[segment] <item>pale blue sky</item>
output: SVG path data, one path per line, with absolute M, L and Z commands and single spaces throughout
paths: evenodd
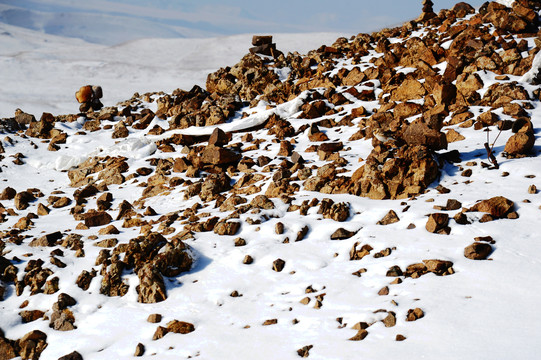
M 0 11 L 2 5 L 16 7 L 25 11 L 14 16 L 12 12 L 0 12 L 0 21 L 63 35 L 69 30 L 73 32 L 77 22 L 83 23 L 90 22 L 113 29 L 116 24 L 123 27 L 127 37 L 139 38 L 136 21 L 140 21 L 142 32 L 159 37 L 228 35 L 246 33 L 337 32 L 354 35 L 360 32 L 369 32 L 385 27 L 398 25 L 419 15 L 421 11 L 421 0 L 313 0 L 309 1 L 291 0 L 258 1 L 254 0 L 230 0 L 226 2 L 214 0 L 56 0 L 0 0 Z M 449 0 L 434 0 L 436 12 L 443 8 L 450 8 L 459 1 Z M 475 7 L 481 6 L 484 0 L 476 0 L 468 2 Z M 59 15 L 72 19 L 68 26 Z

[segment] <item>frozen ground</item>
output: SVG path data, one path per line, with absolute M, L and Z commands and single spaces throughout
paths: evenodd
M 122 299 L 99 295 L 99 274 L 87 292 L 76 287 L 75 280 L 82 270 L 90 270 L 100 249 L 91 244 L 111 236 L 88 239 L 96 230 L 75 231 L 85 236 L 85 258 L 75 258 L 69 250 L 62 259 L 68 266 L 63 269 L 49 265 L 61 279 L 60 289 L 78 300 L 74 308 L 77 330 L 66 332 L 53 331 L 43 319 L 23 325 L 18 314 L 22 298 L 31 300 L 27 308 L 48 311 L 57 297 L 40 294 L 31 297 L 27 288 L 20 298 L 9 290 L 5 301 L 0 302 L 0 327 L 8 338 L 17 339 L 34 328 L 47 332 L 49 345 L 41 359 L 55 359 L 76 349 L 87 359 L 131 359 L 137 342 L 146 344 L 146 358 L 171 359 L 194 357 L 205 359 L 298 359 L 296 349 L 313 344 L 309 359 L 538 359 L 541 315 L 538 310 L 541 285 L 536 277 L 541 268 L 539 234 L 541 194 L 528 194 L 529 185 L 541 186 L 541 163 L 538 144 L 532 157 L 510 160 L 500 156 L 510 132 L 504 132 L 496 145 L 500 170 L 483 169 L 485 132 L 452 126 L 467 138 L 449 145 L 463 154 L 461 164 L 445 166 L 439 183 L 452 191 L 442 195 L 434 189 L 412 201 L 376 201 L 348 195 L 332 196 L 337 201 L 348 201 L 352 207 L 351 217 L 345 224 L 322 218 L 313 207 L 306 217 L 286 210 L 288 206 L 275 199 L 276 209 L 250 216 L 264 220 L 259 226 L 243 222 L 240 234 L 230 237 L 201 232 L 188 242 L 198 259 L 194 270 L 167 281 L 168 300 L 157 304 L 137 303 L 137 276 L 127 275 L 131 290 Z M 0 25 L 0 117 L 12 116 L 16 107 L 39 116 L 43 111 L 58 114 L 78 112 L 73 94 L 82 84 L 100 84 L 103 88 L 105 106 L 130 98 L 134 92 L 165 91 L 205 84 L 206 75 L 222 66 L 235 64 L 250 46 L 250 35 L 208 39 L 142 40 L 113 47 L 89 44 L 82 41 L 45 35 L 7 25 Z M 143 131 L 133 131 L 127 139 L 116 142 L 105 129 L 84 136 L 74 135 L 82 128 L 82 121 L 56 125 L 68 134 L 68 143 L 57 152 L 47 151 L 47 144 L 17 137 L 14 147 L 3 141 L 7 158 L 19 152 L 26 156 L 24 167 L 5 160 L 0 174 L 3 184 L 19 191 L 38 187 L 47 197 L 53 190 L 73 194 L 65 169 L 94 154 L 129 156 L 130 170 L 148 165 L 148 157 L 174 157 L 182 155 L 159 152 Z M 478 223 L 479 213 L 468 214 L 474 224 L 463 227 L 452 222 L 449 237 L 426 232 L 426 215 L 435 212 L 433 205 L 445 205 L 447 199 L 460 199 L 464 208 L 494 196 L 504 196 L 514 201 L 520 219 Z M 439 278 L 431 273 L 395 286 L 385 274 L 390 265 L 407 266 L 427 258 L 453 261 L 455 274 Z M 275 35 L 279 50 L 304 52 L 333 42 L 339 34 Z M 372 147 L 368 140 L 347 141 L 357 127 L 327 131 L 329 138 L 343 141 L 346 149 L 340 154 L 350 160 L 349 172 L 356 170 L 358 158 L 366 159 Z M 35 221 L 36 227 L 27 233 L 33 236 L 76 228 L 77 223 L 65 207 Z M 179 190 L 146 201 L 160 215 L 191 207 L 197 199 L 185 200 Z M 474 261 L 464 258 L 463 250 L 475 237 L 491 235 L 496 242 L 490 261 Z M 387 329 L 380 321 L 369 327 L 369 336 L 361 342 L 348 341 L 357 331 L 350 328 L 356 323 L 381 320 L 387 313 L 373 313 L 379 309 L 397 312 L 397 326 Z M 157 342 L 151 340 L 156 327 L 175 319 L 193 323 L 197 330 L 187 335 L 169 334 Z M 374 252 L 397 247 L 389 257 L 349 261 L 349 251 L 355 242 L 372 245 Z M 114 196 L 113 209 L 123 200 L 136 201 L 143 190 L 134 182 L 109 187 Z M 48 258 L 51 249 L 31 248 L 26 244 L 8 247 L 10 256 L 21 259 Z M 262 129 L 252 134 L 268 143 L 268 150 L 257 150 L 253 157 L 278 152 L 278 147 Z M 122 244 L 139 235 L 137 228 L 124 229 L 120 220 L 112 223 L 122 230 L 116 237 Z M 358 232 L 354 237 L 341 241 L 328 240 L 338 226 Z M 276 109 L 286 119 L 299 115 L 296 100 Z M 418 307 L 425 311 L 425 317 L 414 322 L 405 322 L 406 310 Z M 292 238 L 304 226 L 311 228 L 304 241 L 282 244 L 285 236 Z M 392 208 L 401 220 L 388 226 L 375 225 Z M 329 197 L 325 194 L 300 191 L 295 202 Z M 539 101 L 529 113 L 536 129 L 541 125 Z M 278 258 L 286 260 L 286 266 L 280 274 L 272 271 L 272 262 Z M 150 324 L 145 319 L 154 312 L 165 316 L 161 324 Z M 270 111 L 261 105 L 250 118 L 256 122 Z M 323 165 L 315 153 L 302 153 L 313 166 Z M 225 127 L 238 130 L 246 120 L 238 117 Z M 284 236 L 273 233 L 278 220 L 287 226 Z M 247 240 L 246 247 L 234 247 L 233 240 L 237 235 Z M 464 178 L 456 166 L 473 169 L 473 176 Z M 316 295 L 325 294 L 321 309 L 313 309 Z M 11 216 L 0 228 L 7 231 L 19 217 Z M 495 82 L 494 74 L 484 74 L 485 89 Z M 310 145 L 305 137 L 300 137 L 296 148 L 305 149 Z M 247 253 L 256 260 L 250 267 L 241 263 Z M 389 296 L 376 295 L 383 286 L 390 286 Z M 292 119 L 295 129 L 311 121 Z M 277 325 L 261 326 L 266 319 L 277 319 Z M 369 270 L 360 277 L 351 275 L 362 267 Z M 217 216 L 224 216 L 210 206 L 205 211 Z M 187 129 L 184 133 L 205 132 L 209 129 Z M 307 296 L 312 300 L 307 306 L 298 302 Z M 234 135 L 232 142 L 241 142 L 242 133 Z M 13 201 L 1 201 L 6 208 L 13 208 Z M 405 335 L 406 341 L 394 341 L 397 334 Z M 156 119 L 152 122 L 166 127 L 167 122 Z M 345 112 L 360 104 L 345 105 Z M 236 289 L 243 297 L 229 296 Z M 317 291 L 306 295 L 308 285 Z M 349 325 L 342 328 L 336 318 Z M 147 105 L 155 111 L 155 102 Z M 525 85 L 530 92 L 536 87 Z

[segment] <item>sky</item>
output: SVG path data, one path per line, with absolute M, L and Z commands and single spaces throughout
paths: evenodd
M 253 33 L 335 32 L 353 35 L 362 32 L 370 32 L 386 27 L 399 25 L 408 20 L 416 18 L 421 12 L 421 0 L 387 0 L 369 1 L 335 0 L 331 2 L 327 0 L 313 0 L 309 2 L 297 0 L 256 1 L 252 0 L 231 0 L 226 2 L 214 0 L 87 0 L 0 0 L 0 21 L 56 35 L 79 37 L 91 42 L 112 44 L 144 37 L 203 37 Z M 435 10 L 450 8 L 459 1 L 447 0 L 435 0 Z M 111 33 L 122 34 L 104 38 L 92 34 L 95 27 L 107 28 Z M 479 7 L 484 0 L 469 1 L 472 6 Z

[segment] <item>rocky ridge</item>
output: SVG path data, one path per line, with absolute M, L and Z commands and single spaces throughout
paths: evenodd
M 267 37 L 254 37 L 252 50 L 239 63 L 208 75 L 206 87 L 136 95 L 115 107 L 102 107 L 95 87 L 82 87 L 77 97 L 86 94 L 80 114 L 62 115 L 43 114 L 39 120 L 19 110 L 12 119 L 3 119 L 2 163 L 31 172 L 33 154 L 18 151 L 25 144 L 45 153 L 64 155 L 78 138 L 106 137 L 113 144 L 141 144 L 149 150 L 139 158 L 114 153 L 87 157 L 63 174 L 65 186 L 21 189 L 10 183 L 1 192 L 0 299 L 23 309 L 43 303 L 51 305 L 17 312 L 27 334 L 14 341 L 0 333 L 0 358 L 37 359 L 47 348 L 47 334 L 34 328 L 35 322 L 45 322 L 52 331 L 77 331 L 86 325 L 78 319 L 87 316 L 76 306 L 83 296 L 124 297 L 129 304 L 170 303 L 169 293 L 200 270 L 207 244 L 227 242 L 237 258 L 235 266 L 264 269 L 281 281 L 300 289 L 294 300 L 301 312 L 308 305 L 350 332 L 342 338 L 361 342 L 374 331 L 404 342 L 407 338 L 388 329 L 398 326 L 412 338 L 407 322 L 430 321 L 430 309 L 422 309 L 399 289 L 424 276 L 455 276 L 455 264 L 440 250 L 437 257 L 400 257 L 405 245 L 374 240 L 374 229 L 387 226 L 395 234 L 405 231 L 421 231 L 421 235 L 454 238 L 480 224 L 518 220 L 521 215 L 516 202 L 497 193 L 480 200 L 452 192 L 452 182 L 441 184 L 445 178 L 467 182 L 486 171 L 506 173 L 499 164 L 535 156 L 535 122 L 531 118 L 541 98 L 537 77 L 528 83 L 519 79 L 530 71 L 540 48 L 538 2 L 518 0 L 510 8 L 492 1 L 477 10 L 463 2 L 436 15 L 426 0 L 421 17 L 400 27 L 336 40 L 305 55 L 280 53 Z M 263 260 L 255 256 L 258 233 L 273 240 L 274 246 L 292 247 L 303 243 L 334 248 L 325 261 L 339 260 L 345 277 L 377 279 L 378 287 L 366 289 L 381 299 L 392 295 L 392 300 L 373 301 L 374 307 L 360 315 L 351 310 L 340 313 L 339 291 L 330 283 L 304 286 L 304 280 L 286 280 L 282 275 L 294 275 L 306 265 L 292 255 Z M 163 313 L 168 322 L 149 337 L 140 336 L 133 347 L 139 357 L 145 353 L 145 345 L 174 334 L 198 334 L 197 319 L 174 319 Z M 493 237 L 479 234 L 460 246 L 463 262 L 488 259 L 496 248 Z M 404 224 L 410 211 L 424 208 L 429 198 L 445 202 L 416 223 Z M 282 325 L 279 310 L 267 319 L 252 319 L 246 327 Z M 368 217 L 370 203 L 356 199 L 388 200 L 385 211 Z M 289 349 L 303 358 L 318 352 L 318 343 Z M 476 158 L 454 145 L 472 140 L 479 150 Z M 70 224 L 50 231 L 46 221 L 66 217 Z M 277 305 L 296 311 L 291 300 L 276 300 Z M 231 288 L 228 298 L 250 297 Z M 63 292 L 67 283 L 76 286 L 70 295 Z M 333 230 L 322 240 L 323 227 Z M 65 270 L 72 268 L 83 269 L 74 275 Z M 527 188 L 531 196 L 537 193 L 535 186 Z M 313 271 L 325 274 L 325 265 Z M 379 332 L 379 323 L 390 332 Z

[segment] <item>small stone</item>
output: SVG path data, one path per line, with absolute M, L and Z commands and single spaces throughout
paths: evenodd
M 358 232 L 354 231 L 356 232 L 349 231 L 343 228 L 338 228 L 331 236 L 331 240 L 343 240 L 348 239 L 355 235 Z
M 280 259 L 276 259 L 273 263 L 273 270 L 277 272 L 281 272 L 283 269 L 285 265 L 285 261 L 279 258 Z
M 278 323 L 278 320 L 276 319 L 267 319 L 269 320 L 265 320 L 262 325 L 265 326 L 274 325 Z
M 167 328 L 168 332 L 171 332 L 181 334 L 187 334 L 192 332 L 196 330 L 193 324 L 187 322 L 175 320 L 173 320 L 167 324 Z
M 368 331 L 364 329 L 359 329 L 356 335 L 349 339 L 351 341 L 361 341 L 365 339 L 368 334 Z
M 304 297 L 304 298 L 300 300 L 300 303 L 304 305 L 308 305 L 310 303 L 311 299 L 308 297 Z
M 422 309 L 418 308 L 414 308 L 416 309 L 409 309 L 407 314 L 406 321 L 415 321 L 419 319 L 424 317 L 424 313 Z
M 406 337 L 400 334 L 397 334 L 395 340 L 398 341 L 402 341 L 406 340 Z
M 246 244 L 246 243 L 245 239 L 239 237 L 234 240 L 234 243 L 235 247 L 245 246 Z
M 433 213 L 435 214 L 430 214 L 429 218 L 425 227 L 427 231 L 431 232 L 432 233 L 440 233 L 441 230 L 445 231 L 448 225 L 449 217 L 449 215 L 444 213 Z
M 310 351 L 313 347 L 313 345 L 309 345 L 302 347 L 303 348 L 297 350 L 297 353 L 300 357 L 305 358 L 309 357 L 309 349 Z
M 387 225 L 395 223 L 401 221 L 394 210 L 390 210 L 381 220 L 376 223 L 379 225 Z
M 246 255 L 243 260 L 243 264 L 247 264 L 248 265 L 253 263 L 254 259 L 250 255 Z
M 139 357 L 143 356 L 145 352 L 145 347 L 142 343 L 138 343 L 135 351 L 134 356 Z
M 491 245 L 487 243 L 476 242 L 464 248 L 464 256 L 469 259 L 476 260 L 483 260 L 487 258 L 491 254 L 493 250 Z
M 162 321 L 162 315 L 160 314 L 152 314 L 148 316 L 147 321 L 147 322 L 152 323 L 158 323 Z
M 384 323 L 385 327 L 394 327 L 396 324 L 396 315 L 395 313 L 391 311 L 392 312 L 388 312 L 388 315 L 381 321 Z
M 389 294 L 389 288 L 387 286 L 383 287 L 383 288 L 379 290 L 378 295 L 383 296 L 385 296 Z
M 283 234 L 284 232 L 284 224 L 281 222 L 277 222 L 275 226 L 275 233 L 279 235 Z
M 528 193 L 531 194 L 536 194 L 537 192 L 537 187 L 534 185 L 530 185 L 528 189 Z
M 163 338 L 168 332 L 167 328 L 160 326 L 156 329 L 156 330 L 153 336 L 153 340 L 157 340 Z

